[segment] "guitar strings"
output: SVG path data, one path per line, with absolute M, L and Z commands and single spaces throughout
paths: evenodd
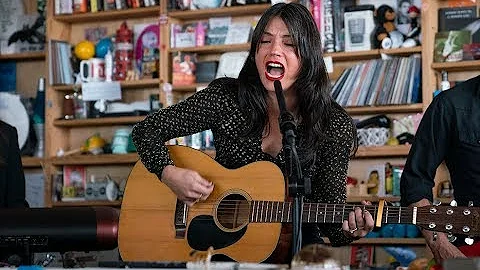
M 239 216 L 248 217 L 250 222 L 271 220 L 275 217 L 276 222 L 280 214 L 280 221 L 285 220 L 285 216 L 289 220 L 289 210 L 292 205 L 292 202 L 270 201 L 256 201 L 248 202 L 245 200 L 222 200 L 220 204 L 217 202 L 201 202 L 192 207 L 189 207 L 188 212 L 191 214 L 208 212 L 213 211 L 212 206 L 216 206 L 216 216 L 221 219 L 224 218 L 238 218 Z M 350 211 L 357 207 L 364 209 L 370 212 L 372 216 L 376 216 L 377 209 L 377 205 L 360 205 L 340 204 L 311 203 L 305 203 L 303 206 L 304 216 L 304 220 L 310 219 L 314 219 L 318 221 L 318 217 L 320 217 L 320 221 L 332 219 L 334 221 L 342 216 L 342 219 L 347 218 Z M 389 220 L 397 220 L 404 221 L 412 218 L 412 209 L 404 207 L 386 206 L 384 210 L 383 218 L 386 222 Z M 197 220 L 204 219 L 197 216 Z M 317 204 L 319 205 L 317 212 Z M 252 215 L 252 220 L 249 219 Z M 274 206 L 276 202 L 277 207 Z M 312 205 L 314 209 L 312 210 Z

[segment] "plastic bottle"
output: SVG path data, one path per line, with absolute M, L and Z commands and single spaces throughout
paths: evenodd
M 45 78 L 41 77 L 38 81 L 37 92 L 34 109 L 33 120 L 33 126 L 35 134 L 37 138 L 37 143 L 34 155 L 37 157 L 44 157 L 44 132 L 45 110 Z
M 105 56 L 105 77 L 107 82 L 111 82 L 112 81 L 113 71 L 113 56 L 110 50 L 109 49 L 107 53 Z
M 441 87 L 440 87 L 442 91 L 449 89 L 450 89 L 450 83 L 448 79 L 448 73 L 446 71 L 442 71 L 442 80 L 440 84 Z

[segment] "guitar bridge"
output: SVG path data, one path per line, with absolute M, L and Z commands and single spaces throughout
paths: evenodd
M 175 228 L 175 238 L 178 239 L 184 239 L 185 237 L 186 232 L 187 212 L 188 208 L 186 204 L 183 202 L 177 199 L 175 210 L 174 220 Z

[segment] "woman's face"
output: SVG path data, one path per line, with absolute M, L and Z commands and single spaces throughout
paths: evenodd
M 287 27 L 281 18 L 275 17 L 269 22 L 261 39 L 255 57 L 256 66 L 262 83 L 268 91 L 274 91 L 274 81 L 279 80 L 281 81 L 283 89 L 289 89 L 296 79 L 299 71 L 300 64 L 300 60 L 296 53 L 296 49 Z

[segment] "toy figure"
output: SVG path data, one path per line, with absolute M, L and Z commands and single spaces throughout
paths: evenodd
M 368 194 L 375 195 L 379 194 L 378 193 L 379 178 L 379 174 L 377 170 L 374 170 L 370 172 L 369 177 L 367 184 L 368 190 Z
M 420 15 L 420 9 L 413 5 L 408 9 L 408 13 L 411 20 L 410 29 L 410 30 L 406 36 L 406 40 L 405 41 L 402 45 L 402 47 L 412 47 L 420 45 L 420 36 L 421 28 L 419 23 Z
M 377 25 L 373 33 L 373 42 L 374 48 L 384 48 L 382 49 L 396 48 L 400 47 L 403 42 L 404 36 L 396 29 L 395 22 L 394 24 L 396 14 L 392 7 L 385 5 L 380 5 L 375 12 L 375 19 Z

